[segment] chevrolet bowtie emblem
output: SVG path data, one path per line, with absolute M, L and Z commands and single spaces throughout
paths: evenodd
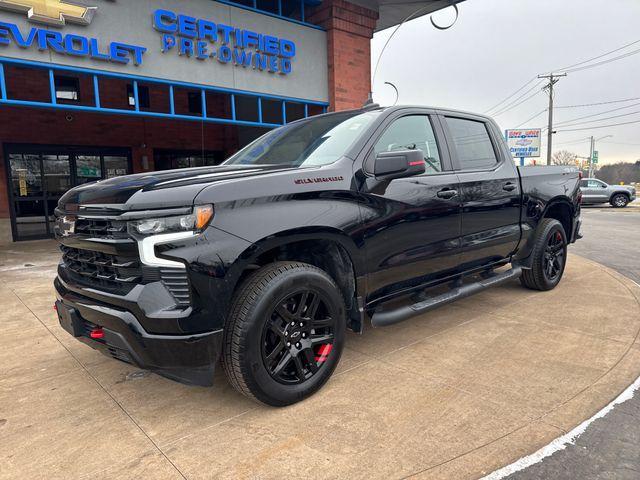
M 97 7 L 90 7 L 74 4 L 67 1 L 57 0 L 0 0 L 0 9 L 10 10 L 16 12 L 26 12 L 30 21 L 56 26 L 64 26 L 66 21 L 73 23 L 84 25 L 90 24 Z

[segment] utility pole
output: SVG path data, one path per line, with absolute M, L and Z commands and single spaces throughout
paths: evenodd
M 551 165 L 552 147 L 553 123 L 553 103 L 554 99 L 553 88 L 555 84 L 560 80 L 560 77 L 564 77 L 568 74 L 565 73 L 561 74 L 555 74 L 551 73 L 548 75 L 538 75 L 538 79 L 548 79 L 549 83 L 542 89 L 548 89 L 549 97 L 549 105 L 548 110 L 549 114 L 548 121 L 548 134 L 547 157 L 547 165 Z
M 593 159 L 594 145 L 595 141 L 594 140 L 594 136 L 590 136 L 590 146 L 589 163 L 588 174 L 588 178 L 593 178 Z

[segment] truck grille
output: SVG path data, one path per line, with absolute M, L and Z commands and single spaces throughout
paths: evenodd
M 186 270 L 178 268 L 156 268 L 142 265 L 137 255 L 133 256 L 112 255 L 100 252 L 80 249 L 62 245 L 61 249 L 63 262 L 69 275 L 82 284 L 100 290 L 121 295 L 125 295 L 131 291 L 136 284 L 145 284 L 157 281 L 161 281 L 174 298 L 177 304 L 181 306 L 188 306 L 191 302 L 190 285 Z
M 92 287 L 120 294 L 127 294 L 138 283 L 142 283 L 143 275 L 141 265 L 137 256 L 118 256 L 95 251 L 84 250 L 61 245 L 63 263 L 69 273 L 79 282 Z
M 94 218 L 78 218 L 75 225 L 75 233 L 79 235 L 85 235 L 107 239 L 129 238 L 127 232 L 127 221 L 109 220 Z

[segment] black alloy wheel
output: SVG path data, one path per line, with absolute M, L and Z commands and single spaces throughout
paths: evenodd
M 318 372 L 331 354 L 334 338 L 335 321 L 328 309 L 321 293 L 307 289 L 301 290 L 279 301 L 263 331 L 262 340 L 262 356 L 265 368 L 274 379 L 283 384 L 299 384 L 306 381 Z
M 535 290 L 546 291 L 555 288 L 561 280 L 565 269 L 567 258 L 567 237 L 563 226 L 557 219 L 543 218 L 540 222 L 534 234 L 534 244 L 531 255 L 530 268 L 525 268 L 522 273 L 520 279 L 523 286 Z
M 546 279 L 550 282 L 555 282 L 561 274 L 564 268 L 565 260 L 565 243 L 563 235 L 559 229 L 555 229 L 551 234 L 548 239 L 543 258 L 543 271 Z
M 247 397 L 272 406 L 286 406 L 302 400 L 313 394 L 327 382 L 339 362 L 344 345 L 347 315 L 343 294 L 331 276 L 319 268 L 302 262 L 280 261 L 265 266 L 248 276 L 235 293 L 224 332 L 222 363 L 231 385 Z

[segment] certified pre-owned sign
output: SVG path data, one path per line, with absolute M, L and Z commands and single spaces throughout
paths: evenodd
M 541 133 L 541 129 L 513 129 L 509 130 L 506 130 L 506 139 L 511 153 L 514 158 L 540 157 Z
M 73 23 L 84 25 L 90 24 L 97 7 L 91 7 L 75 4 L 71 1 L 51 0 L 0 0 L 0 9 L 26 13 L 30 21 L 56 26 L 64 26 L 66 21 Z

